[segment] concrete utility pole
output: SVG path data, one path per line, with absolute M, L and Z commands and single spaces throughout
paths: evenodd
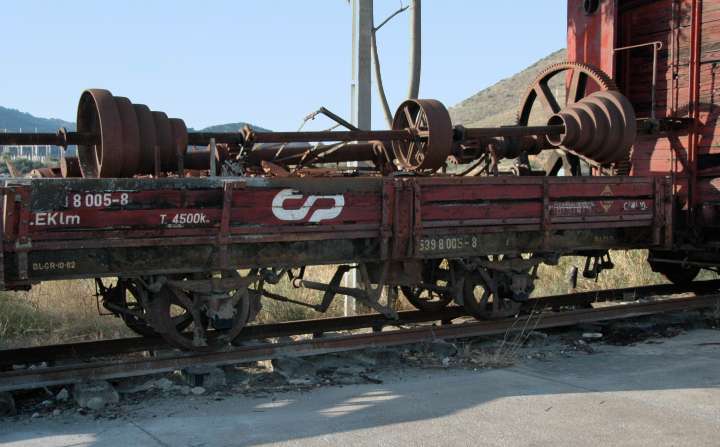
M 418 98 L 420 83 L 421 61 L 421 0 L 413 0 L 410 10 L 410 77 L 408 94 L 408 98 L 414 99 Z
M 371 126 L 371 69 L 372 65 L 371 54 L 371 35 L 373 23 L 373 0 L 351 0 L 352 16 L 352 70 L 351 93 L 351 122 L 360 129 L 370 130 Z
M 373 0 L 351 0 L 352 18 L 352 73 L 350 89 L 351 97 L 351 123 L 360 129 L 371 130 L 371 69 L 372 65 L 371 52 L 371 36 L 373 24 Z M 345 295 L 344 302 L 344 314 L 347 316 L 355 313 L 356 303 L 354 298 Z M 353 269 L 346 275 L 346 286 L 351 287 L 357 287 L 357 270 Z M 357 162 L 348 165 L 358 167 Z

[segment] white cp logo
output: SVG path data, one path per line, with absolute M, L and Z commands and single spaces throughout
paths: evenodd
M 307 222 L 318 222 L 335 218 L 339 216 L 345 203 L 343 194 L 333 195 L 310 195 L 300 207 L 296 209 L 288 209 L 284 208 L 285 201 L 302 199 L 304 196 L 300 194 L 295 189 L 283 189 L 274 198 L 272 202 L 272 213 L 279 219 L 285 221 L 301 221 L 306 217 L 317 200 L 322 199 L 329 199 L 334 201 L 334 205 L 330 208 L 316 209 L 310 216 Z

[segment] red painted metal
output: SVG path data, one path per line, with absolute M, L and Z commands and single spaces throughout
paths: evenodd
M 598 10 L 590 13 L 586 10 L 586 3 L 594 3 L 581 0 L 569 0 L 567 13 L 568 19 L 568 38 L 567 49 L 569 62 L 580 62 L 594 65 L 612 76 L 614 75 L 615 63 L 614 58 L 610 50 L 615 47 L 616 39 L 616 26 L 615 19 L 617 12 L 617 1 L 600 1 Z
M 700 83 L 699 79 L 700 75 L 701 42 L 702 12 L 702 0 L 692 0 L 691 7 L 691 27 L 690 56 L 689 69 L 690 71 L 688 112 L 692 122 L 690 129 L 688 152 L 689 183 L 688 188 L 688 222 L 692 225 L 694 220 L 695 206 L 697 202 L 697 198 L 695 194 L 697 182 L 697 149 L 700 130 L 702 124 L 700 121 Z
M 675 232 L 685 238 L 700 235 L 715 241 L 720 213 L 720 148 L 720 129 L 717 122 L 720 113 L 717 104 L 717 72 L 720 61 L 720 2 L 713 0 L 626 0 L 599 2 L 602 6 L 593 14 L 586 14 L 583 0 L 568 0 L 568 51 L 570 60 L 596 65 L 614 76 L 616 84 L 632 103 L 639 118 L 644 119 L 654 117 L 656 121 L 649 124 L 662 128 L 663 132 L 640 132 L 632 150 L 630 175 L 640 177 L 650 176 L 670 177 L 672 185 L 664 200 L 680 218 L 675 221 Z M 660 48 L 654 55 L 652 42 L 659 42 Z M 636 47 L 618 52 L 612 50 L 621 47 Z M 653 92 L 653 77 L 656 84 Z
M 652 178 L 553 178 L 533 177 L 461 178 L 439 177 L 380 178 L 272 179 L 221 180 L 195 179 L 178 180 L 44 180 L 20 181 L 7 187 L 7 196 L 16 198 L 6 210 L 4 241 L 7 256 L 5 270 L 9 288 L 42 279 L 130 274 L 139 269 L 148 274 L 186 269 L 295 265 L 317 262 L 344 262 L 359 258 L 402 260 L 417 257 L 466 256 L 497 250 L 492 245 L 502 240 L 479 243 L 483 235 L 505 232 L 517 240 L 515 250 L 520 250 L 540 232 L 570 232 L 549 241 L 548 249 L 564 249 L 579 246 L 663 245 L 649 237 L 630 242 L 611 234 L 607 239 L 588 234 L 577 239 L 572 234 L 593 228 L 608 231 L 624 228 L 664 229 L 672 219 L 667 213 Z M 361 245 L 337 252 L 337 246 L 354 241 Z M 185 247 L 175 265 L 172 260 L 174 247 Z
M 568 60 L 595 65 L 612 76 L 594 89 L 620 89 L 629 99 L 645 127 L 633 143 L 630 176 L 606 177 L 455 177 L 436 174 L 425 176 L 380 176 L 308 178 L 293 177 L 282 167 L 274 171 L 279 177 L 208 178 L 62 179 L 9 180 L 4 189 L 1 266 L 6 288 L 24 287 L 35 281 L 81 277 L 173 273 L 232 268 L 277 267 L 364 261 L 370 262 L 479 257 L 489 254 L 546 251 L 561 253 L 618 248 L 671 249 L 677 242 L 672 233 L 695 234 L 720 226 L 720 131 L 717 126 L 716 70 L 720 56 L 720 0 L 632 0 L 600 1 L 568 0 Z M 212 157 L 209 151 L 183 153 L 188 144 L 217 139 L 220 160 L 234 158 L 243 142 L 356 141 L 324 161 L 375 160 L 385 157 L 391 141 L 406 159 L 406 170 L 436 170 L 464 138 L 558 134 L 569 135 L 568 121 L 550 128 L 454 129 L 443 114 L 440 128 L 430 128 L 415 107 L 402 112 L 407 122 L 390 131 L 301 132 L 285 133 L 188 134 L 182 123 L 123 100 L 119 119 L 102 127 L 100 111 L 110 104 L 87 93 L 81 105 L 79 133 L 45 134 L 52 141 L 81 143 L 80 167 L 94 178 L 117 172 L 128 174 L 206 169 Z M 626 154 L 624 139 L 601 136 L 577 139 L 587 152 L 594 140 L 606 140 L 603 156 Z M 120 133 L 138 137 L 124 146 L 139 151 L 117 163 Z M 248 157 L 258 162 L 273 160 L 278 148 L 265 146 Z M 306 158 L 308 147 L 289 147 L 284 155 L 299 163 Z M 578 96 L 579 76 L 568 75 L 570 96 Z M 438 152 L 426 151 L 427 139 L 440 141 Z M 661 42 L 661 50 L 655 55 L 647 42 Z M 137 115 L 137 126 L 126 126 L 132 114 Z M 426 113 L 427 121 L 437 121 L 439 114 Z M 39 141 L 37 136 L 4 136 Z

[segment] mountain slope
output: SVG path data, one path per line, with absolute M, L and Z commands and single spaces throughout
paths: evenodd
M 481 91 L 449 109 L 454 124 L 461 124 L 466 126 L 483 127 L 492 127 L 503 125 L 515 124 L 515 118 L 519 105 L 520 97 L 541 70 L 550 65 L 566 60 L 566 50 L 562 49 L 555 52 L 538 61 L 524 70 Z
M 69 130 L 75 130 L 75 123 L 53 118 L 48 119 L 44 118 L 36 117 L 28 113 L 22 112 L 15 109 L 11 109 L 0 106 L 0 133 L 6 129 L 9 132 L 17 132 L 21 129 L 25 132 L 55 132 L 61 127 L 65 127 Z
M 201 132 L 236 132 L 240 131 L 243 127 L 247 125 L 251 127 L 254 131 L 259 132 L 269 132 L 270 130 L 254 125 L 250 123 L 242 122 L 235 123 L 231 123 L 215 125 L 207 127 L 202 129 Z

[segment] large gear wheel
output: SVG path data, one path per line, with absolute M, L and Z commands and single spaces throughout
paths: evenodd
M 566 96 L 565 105 L 574 103 L 586 96 L 587 80 L 593 81 L 600 91 L 618 90 L 614 81 L 603 71 L 587 64 L 572 62 L 561 62 L 549 66 L 539 73 L 521 98 L 520 106 L 516 121 L 518 125 L 528 125 L 531 111 L 537 97 L 539 98 L 552 114 L 560 111 L 561 107 L 548 85 L 549 81 L 558 74 L 562 72 L 570 72 L 571 80 Z

